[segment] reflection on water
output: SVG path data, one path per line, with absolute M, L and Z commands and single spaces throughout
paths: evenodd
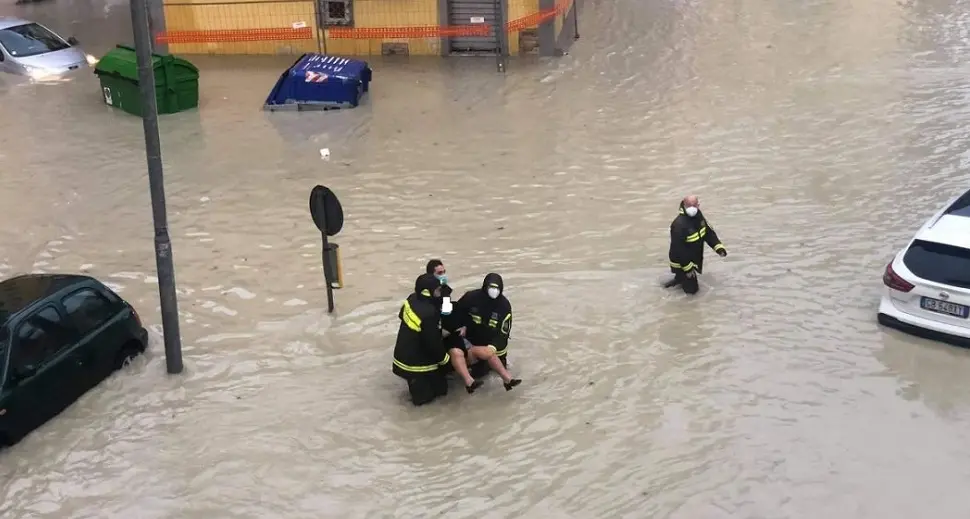
M 878 328 L 874 316 L 883 264 L 943 201 L 967 184 L 970 5 L 967 1 L 588 2 L 577 45 L 560 61 L 514 61 L 507 76 L 495 75 L 492 60 L 375 62 L 375 83 L 365 107 L 322 114 L 270 114 L 259 111 L 266 94 L 290 58 L 193 58 L 203 72 L 201 110 L 160 120 L 187 366 L 181 378 L 164 375 L 140 120 L 102 106 L 96 78 L 86 72 L 61 85 L 39 85 L 0 76 L 0 151 L 4 224 L 0 232 L 0 277 L 26 271 L 80 271 L 100 277 L 136 305 L 154 331 L 150 353 L 0 457 L 0 512 L 6 517 L 136 518 L 505 517 L 786 517 L 963 518 L 970 509 L 960 490 L 970 482 L 968 353 Z M 413 410 L 389 367 L 397 306 L 429 257 L 443 257 L 458 288 L 475 288 L 489 270 L 503 273 L 517 316 L 510 360 L 526 382 L 510 394 L 493 378 L 473 397 L 457 392 L 434 406 Z M 666 272 L 667 229 L 680 196 L 695 191 L 731 254 L 711 258 L 696 299 L 658 287 Z M 127 40 L 127 6 L 66 1 L 0 8 L 0 13 L 28 16 L 78 38 L 93 55 Z M 309 189 L 319 182 L 334 188 L 348 213 L 340 242 L 348 285 L 337 294 L 338 313 L 327 316 L 318 239 L 305 207 Z

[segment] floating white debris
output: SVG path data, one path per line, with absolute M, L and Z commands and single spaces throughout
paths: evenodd
M 323 160 L 329 160 L 330 158 L 330 152 L 329 148 L 321 148 L 320 151 L 320 155 Z
M 249 291 L 239 287 L 235 287 L 225 291 L 225 294 L 231 294 L 243 299 L 247 300 L 255 298 L 256 296 L 255 294 Z

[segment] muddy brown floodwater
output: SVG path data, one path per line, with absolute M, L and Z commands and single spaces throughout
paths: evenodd
M 337 113 L 267 114 L 258 109 L 278 74 L 293 58 L 200 58 L 204 96 L 200 111 L 161 119 L 187 368 L 184 376 L 166 376 L 160 338 L 149 204 L 140 120 L 102 106 L 93 74 L 49 86 L 0 77 L 0 208 L 0 276 L 32 271 L 85 271 L 108 282 L 138 307 L 153 331 L 150 353 L 0 456 L 0 516 L 13 519 L 449 518 L 967 518 L 970 514 L 970 358 L 966 351 L 880 329 L 874 322 L 882 267 L 923 221 L 970 179 L 970 1 L 588 0 L 576 46 L 558 62 L 517 61 L 500 77 L 491 60 L 375 62 L 375 84 L 366 107 Z M 455 286 L 472 289 L 489 270 L 502 273 L 517 314 L 510 363 L 526 383 L 507 394 L 495 378 L 473 396 L 456 393 L 425 409 L 407 406 L 404 384 L 389 372 L 397 309 L 428 257 L 443 256 Z M 731 255 L 711 258 L 697 298 L 665 290 L 667 230 L 680 196 L 696 191 Z M 127 38 L 127 6 L 60 1 L 21 7 L 3 4 L 0 13 L 27 15 L 78 37 L 95 55 Z M 324 182 L 341 196 L 348 220 L 340 237 L 348 286 L 337 293 L 338 313 L 327 316 L 317 237 L 306 208 L 309 189 Z M 333 151 L 331 162 L 319 160 L 322 146 Z

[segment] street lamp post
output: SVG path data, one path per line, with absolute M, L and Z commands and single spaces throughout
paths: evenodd
M 167 371 L 171 374 L 182 373 L 183 367 L 175 278 L 170 236 L 168 230 L 157 109 L 151 35 L 146 0 L 131 0 L 130 4 L 138 71 L 139 88 L 142 101 L 142 114 L 154 228 L 154 243 Z

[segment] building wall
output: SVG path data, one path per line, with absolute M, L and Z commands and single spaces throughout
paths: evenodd
M 507 21 L 513 20 L 537 13 L 539 10 L 539 0 L 507 0 Z M 513 32 L 508 35 L 509 55 L 515 55 L 519 54 L 519 32 Z M 536 29 L 534 25 L 526 29 Z
M 419 26 L 439 26 L 438 0 L 355 0 L 353 4 L 354 28 L 406 27 Z M 334 39 L 327 37 L 326 42 L 327 52 L 340 55 L 381 55 L 383 43 L 399 42 L 408 44 L 409 55 L 440 55 L 440 40 L 436 38 L 415 38 L 395 39 L 391 38 L 362 40 Z
M 556 0 L 557 6 L 567 6 L 555 15 L 555 33 L 557 36 L 561 33 L 569 8 L 572 4 L 572 2 L 563 2 L 563 0 Z
M 219 0 L 218 4 L 209 0 L 166 0 L 164 4 L 166 30 L 170 32 L 177 31 L 208 31 L 246 29 L 275 29 L 292 27 L 297 23 L 316 30 L 315 1 L 274 2 L 245 0 Z M 317 41 L 303 40 L 191 43 L 169 43 L 169 53 L 178 54 L 295 54 L 317 51 Z
M 306 26 L 318 34 L 315 2 L 311 0 L 282 1 L 274 0 L 164 0 L 165 24 L 167 32 L 255 29 L 276 29 Z M 447 25 L 447 20 L 439 20 L 439 0 L 354 0 L 353 5 L 353 27 L 357 29 L 371 28 L 430 26 Z M 179 54 L 295 54 L 318 51 L 317 39 L 302 40 L 214 42 L 202 43 L 169 43 L 169 52 Z M 442 51 L 440 38 L 337 39 L 329 37 L 330 30 L 324 40 L 325 52 L 338 55 L 354 56 L 381 55 L 383 43 L 399 42 L 408 44 L 409 55 L 440 55 Z M 508 21 L 537 13 L 540 0 L 507 0 Z M 514 32 L 509 35 L 509 54 L 519 54 L 519 32 Z

